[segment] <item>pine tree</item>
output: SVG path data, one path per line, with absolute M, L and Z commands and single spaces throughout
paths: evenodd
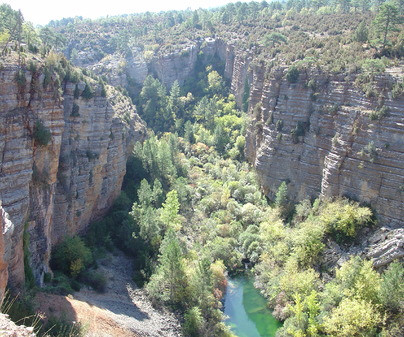
M 354 35 L 354 39 L 358 42 L 363 42 L 363 43 L 368 41 L 368 29 L 366 24 L 365 21 L 362 21 L 358 26 L 356 30 Z
M 287 186 L 286 182 L 283 181 L 279 187 L 275 198 L 275 205 L 278 207 L 282 208 L 286 206 L 287 202 Z
M 160 219 L 165 227 L 173 229 L 177 231 L 181 228 L 181 218 L 179 215 L 179 210 L 180 206 L 178 198 L 178 194 L 176 190 L 171 191 L 167 193 L 165 204 L 164 202 L 163 205 L 160 216 Z
M 183 260 L 183 255 L 180 243 L 174 230 L 169 228 L 166 233 L 160 248 L 160 255 L 158 261 L 159 265 L 156 271 L 153 275 L 147 287 L 148 290 L 151 296 L 157 299 L 176 305 L 181 305 L 185 301 L 187 282 Z
M 379 12 L 376 17 L 373 23 L 377 32 L 381 34 L 383 41 L 382 45 L 382 49 L 386 49 L 385 48 L 388 42 L 388 33 L 396 30 L 396 25 L 401 22 L 401 18 L 400 18 L 398 9 L 395 3 L 391 2 L 386 2 L 380 6 Z

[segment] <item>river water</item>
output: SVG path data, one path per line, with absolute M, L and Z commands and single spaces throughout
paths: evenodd
M 229 280 L 228 286 L 226 291 L 224 305 L 224 313 L 229 317 L 225 322 L 238 337 L 274 337 L 277 330 L 282 324 L 274 318 L 271 311 L 266 307 L 266 300 L 253 285 L 253 280 L 245 276 L 239 276 Z

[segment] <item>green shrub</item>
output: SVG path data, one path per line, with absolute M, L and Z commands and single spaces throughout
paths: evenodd
M 74 103 L 73 104 L 71 116 L 76 117 L 80 116 L 79 111 L 80 108 L 78 104 Z
M 184 335 L 188 337 L 196 337 L 201 336 L 202 329 L 204 320 L 202 316 L 201 311 L 198 307 L 193 307 L 186 312 L 184 316 L 184 323 L 183 325 Z
M 360 155 L 364 157 L 367 157 L 370 162 L 373 163 L 376 159 L 378 155 L 378 151 L 373 141 L 370 141 L 359 153 Z
M 37 120 L 34 127 L 33 137 L 37 145 L 41 146 L 45 146 L 48 145 L 48 144 L 51 139 L 51 134 L 50 130 L 46 127 L 44 125 L 42 121 L 41 120 Z
M 392 97 L 393 99 L 397 99 L 401 96 L 403 95 L 404 89 L 404 82 L 398 82 L 394 84 L 392 91 Z
M 52 268 L 59 270 L 68 275 L 75 278 L 88 266 L 92 263 L 93 260 L 91 252 L 82 239 L 77 236 L 67 238 L 62 242 L 55 246 L 55 247 L 52 251 L 52 255 L 51 262 Z
M 389 112 L 389 108 L 385 106 L 380 107 L 382 108 L 370 112 L 369 117 L 372 120 L 379 120 L 384 117 L 387 116 L 388 112 Z
M 382 59 L 365 59 L 362 63 L 362 70 L 367 73 L 372 74 L 376 74 L 384 72 L 386 67 L 385 62 L 384 63 Z
M 87 82 L 86 85 L 82 93 L 81 94 L 82 97 L 87 100 L 91 99 L 94 95 L 94 92 L 90 85 Z
M 101 84 L 101 97 L 106 97 L 107 95 L 106 87 L 104 83 L 102 81 Z
M 110 234 L 111 234 L 111 228 L 113 228 L 112 224 L 114 224 L 110 216 L 106 218 L 99 221 L 92 222 L 89 227 L 86 236 L 86 242 L 92 249 L 96 250 L 102 248 L 112 250 L 113 246 Z
M 74 95 L 74 99 L 78 99 L 80 96 L 80 91 L 77 84 L 75 86 Z
M 26 82 L 26 79 L 24 70 L 20 69 L 16 72 L 15 79 L 17 83 L 17 84 L 20 88 L 24 86 Z
M 323 222 L 327 228 L 327 229 L 335 238 L 339 242 L 351 239 L 355 237 L 359 229 L 368 225 L 372 224 L 372 211 L 367 207 L 360 207 L 358 203 L 352 202 L 343 199 L 325 203 L 321 208 L 320 206 L 319 220 Z
M 324 326 L 325 330 L 330 336 L 341 337 L 345 337 L 376 336 L 376 329 L 382 320 L 381 316 L 376 307 L 369 303 L 363 300 L 345 298 L 338 307 L 333 310 L 330 316 L 324 319 Z
M 385 308 L 393 312 L 398 312 L 404 309 L 403 298 L 404 300 L 404 283 L 402 282 L 404 278 L 404 269 L 402 263 L 398 262 L 392 262 L 386 271 L 384 272 L 380 289 L 380 297 L 381 301 Z
M 298 81 L 299 77 L 299 71 L 296 66 L 291 66 L 288 70 L 286 76 L 287 79 L 289 83 L 296 83 Z
M 80 278 L 81 281 L 86 284 L 90 286 L 95 290 L 100 293 L 101 293 L 105 292 L 107 283 L 106 277 L 101 273 L 96 271 L 91 270 L 82 274 Z

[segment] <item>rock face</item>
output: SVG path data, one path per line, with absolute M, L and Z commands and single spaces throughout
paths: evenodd
M 65 236 L 83 231 L 89 222 L 105 214 L 115 199 L 119 196 L 122 183 L 126 170 L 126 161 L 131 149 L 134 140 L 142 140 L 145 135 L 145 126 L 136 113 L 133 106 L 128 99 L 112 88 L 107 89 L 106 97 L 102 97 L 100 90 L 96 91 L 95 96 L 88 101 L 82 98 L 74 99 L 75 85 L 67 83 L 64 94 L 64 118 L 65 124 L 59 161 L 58 178 L 55 193 L 54 210 L 52 228 L 52 242 L 56 243 Z M 84 84 L 78 84 L 77 87 L 80 92 L 84 89 Z M 72 114 L 74 106 L 78 112 Z
M 8 262 L 11 249 L 10 243 L 10 237 L 14 229 L 13 225 L 9 219 L 7 214 L 1 206 L 0 202 L 0 307 L 2 303 L 4 298 L 4 297 L 8 279 Z
M 17 325 L 9 319 L 7 315 L 3 314 L 0 313 L 0 336 L 5 337 L 35 337 L 36 335 L 34 332 L 34 328 L 32 327 L 26 327 L 23 325 Z
M 374 266 L 378 267 L 382 267 L 397 259 L 404 259 L 404 229 L 400 228 L 393 230 L 387 229 L 389 228 L 381 227 L 370 239 L 370 244 L 368 248 L 366 253 L 367 257 L 374 260 Z
M 24 70 L 25 79 L 16 80 L 18 68 L 15 61 L 11 60 L 0 70 L 0 199 L 3 207 L 1 215 L 3 227 L 6 211 L 9 217 L 5 225 L 13 224 L 12 236 L 4 240 L 4 263 L 8 263 L 9 285 L 17 288 L 24 283 L 24 250 L 29 253 L 26 260 L 32 270 L 36 282 L 41 284 L 44 273 L 49 271 L 48 263 L 52 246 L 64 236 L 82 231 L 89 222 L 105 213 L 119 193 L 126 166 L 126 159 L 130 151 L 130 146 L 134 141 L 143 139 L 145 132 L 144 126 L 130 102 L 117 91 L 109 87 L 106 96 L 101 94 L 101 88 L 96 88 L 94 97 L 88 100 L 82 98 L 74 99 L 75 84 L 65 82 L 62 95 L 58 84 L 52 81 L 49 85 L 43 86 L 44 76 L 41 70 L 33 72 Z M 41 140 L 41 134 L 50 132 L 50 141 L 45 145 Z M 78 83 L 78 94 L 83 91 L 85 83 Z M 12 231 L 3 229 L 3 236 Z
M 114 86 L 120 86 L 124 88 L 131 86 L 133 81 L 137 85 L 141 86 L 143 83 L 148 73 L 148 69 L 147 64 L 139 50 L 134 50 L 125 57 L 119 54 L 115 54 L 109 55 L 98 62 L 88 67 L 96 74 L 107 77 L 109 83 Z
M 9 248 L 6 254 L 6 261 L 9 266 L 10 284 L 18 288 L 24 281 L 24 270 L 23 237 L 24 229 L 31 232 L 31 248 L 35 248 L 32 255 L 32 264 L 37 265 L 47 265 L 50 243 L 48 239 L 49 235 L 53 200 L 62 134 L 64 126 L 63 109 L 57 88 L 52 86 L 42 87 L 43 75 L 37 73 L 25 72 L 25 77 L 20 80 L 20 85 L 16 80 L 18 68 L 14 61 L 4 66 L 0 73 L 1 82 L 0 91 L 0 198 L 5 211 L 9 214 L 9 218 L 14 225 L 14 230 L 9 241 Z M 35 139 L 35 125 L 37 121 L 52 134 L 51 140 L 47 146 L 40 146 Z M 42 267 L 37 270 L 47 268 Z
M 271 71 L 270 75 L 264 80 L 265 71 L 258 69 L 254 71 L 250 103 L 252 121 L 248 129 L 246 154 L 250 161 L 256 168 L 265 191 L 270 195 L 274 194 L 282 181 L 288 182 L 288 189 L 291 197 L 296 200 L 320 196 L 345 196 L 370 204 L 381 222 L 393 227 L 401 225 L 403 217 L 404 155 L 402 150 L 404 145 L 403 110 L 404 102 L 403 97 L 395 100 L 388 96 L 386 88 L 391 87 L 395 80 L 391 75 L 386 74 L 379 75 L 374 85 L 381 98 L 379 102 L 367 97 L 354 85 L 355 79 L 313 71 L 300 74 L 298 83 L 290 84 L 285 77 L 286 68 L 279 68 Z M 371 118 L 372 113 L 378 109 L 377 104 L 388 111 L 387 115 L 379 118 Z M 307 87 L 309 80 L 320 90 Z

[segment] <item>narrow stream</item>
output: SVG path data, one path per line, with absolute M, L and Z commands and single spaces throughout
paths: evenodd
M 253 281 L 245 276 L 239 276 L 229 280 L 228 286 L 225 294 L 224 313 L 229 317 L 225 322 L 238 337 L 274 337 L 277 330 L 282 324 L 274 318 L 271 311 L 266 307 L 266 300 L 253 285 Z

